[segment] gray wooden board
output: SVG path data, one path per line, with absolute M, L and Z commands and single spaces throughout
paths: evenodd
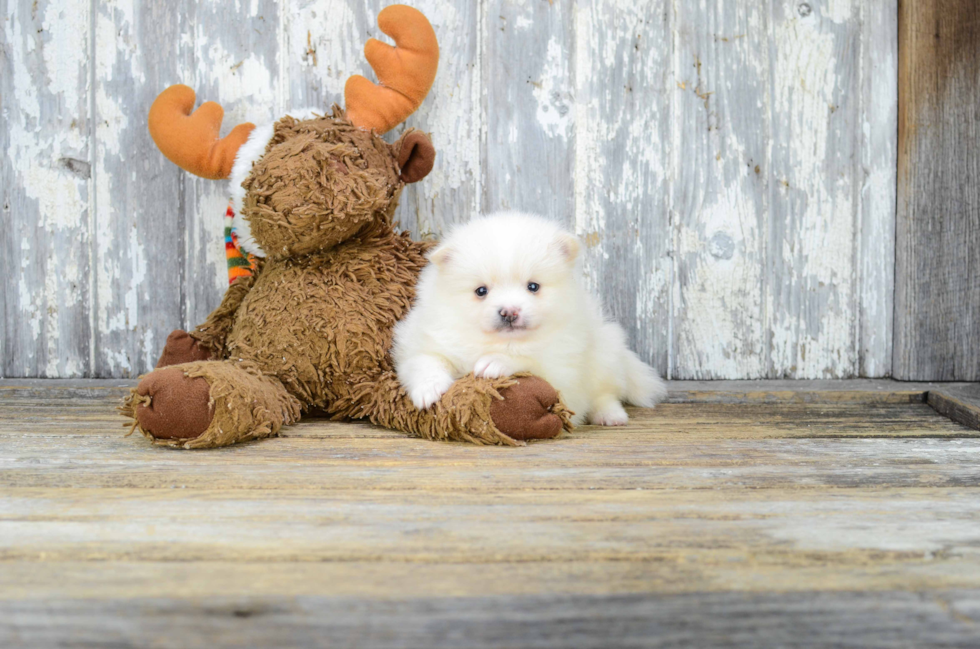
M 426 0 L 412 4 L 431 17 L 440 40 L 441 55 L 436 82 L 421 108 L 393 132 L 390 139 L 396 137 L 407 128 L 418 128 L 430 134 L 437 152 L 437 162 L 432 172 L 421 182 L 409 185 L 404 190 L 395 217 L 402 228 L 411 231 L 414 237 L 430 239 L 443 235 L 455 224 L 464 223 L 480 211 L 484 179 L 481 150 L 484 134 L 485 113 L 482 100 L 486 82 L 485 71 L 480 65 L 484 3 L 447 0 Z M 378 10 L 390 3 L 380 0 L 376 5 Z M 375 10 L 371 15 L 374 23 Z
M 966 426 L 980 430 L 980 384 L 969 384 L 946 387 L 942 389 L 929 391 L 927 402 L 938 412 Z
M 2 112 L 0 165 L 0 273 L 3 277 L 3 307 L 1 376 L 79 377 L 92 375 L 92 316 L 94 307 L 93 262 L 94 218 L 92 178 L 93 158 L 92 33 L 90 0 L 3 0 L 0 9 L 3 30 L 0 34 L 0 108 Z
M 185 221 L 181 211 L 182 186 L 187 176 L 159 154 L 145 126 L 145 117 L 160 88 L 182 79 L 177 45 L 186 26 L 179 2 L 118 4 L 101 0 L 94 3 L 96 33 L 104 36 L 95 43 L 96 125 L 93 175 L 96 230 L 93 277 L 97 288 L 93 305 L 96 327 L 94 376 L 136 376 L 155 365 L 167 335 L 180 324 L 178 317 L 184 304 Z
M 857 374 L 855 293 L 857 168 L 855 148 L 860 141 L 858 76 L 860 46 L 859 1 L 848 0 L 832 3 L 801 3 L 791 0 L 773 1 L 769 27 L 771 38 L 771 145 L 769 198 L 768 327 L 770 334 L 769 376 L 780 378 L 846 378 Z
M 567 649 L 593 647 L 824 647 L 866 649 L 905 647 L 976 648 L 980 601 L 978 589 L 923 594 L 902 592 L 856 593 L 811 592 L 770 594 L 706 593 L 666 596 L 643 594 L 612 596 L 518 596 L 376 600 L 322 596 L 278 597 L 237 597 L 233 595 L 176 601 L 150 598 L 0 602 L 0 640 L 5 646 L 140 647 L 309 646 L 324 645 L 350 647 L 553 647 Z
M 676 263 L 672 377 L 697 379 L 730 378 L 761 378 L 769 375 L 765 314 L 769 169 L 769 114 L 764 108 L 770 80 L 770 39 L 765 29 L 767 5 L 726 0 L 712 5 L 678 4 L 674 64 L 674 120 L 677 154 L 673 204 L 677 232 L 672 248 Z
M 438 153 L 436 170 L 420 184 L 405 189 L 396 219 L 416 236 L 438 236 L 479 211 L 510 207 L 542 212 L 574 227 L 585 243 L 585 280 L 626 329 L 639 354 L 673 379 L 888 376 L 892 351 L 897 9 L 894 0 L 807 2 L 644 3 L 423 0 L 418 6 L 431 18 L 444 49 L 432 95 L 405 126 L 431 131 Z M 157 153 L 146 135 L 145 112 L 156 91 L 181 81 L 227 109 L 223 133 L 241 121 L 266 121 L 290 109 L 341 102 L 343 83 L 352 72 L 372 75 L 360 51 L 368 37 L 379 36 L 374 15 L 386 3 L 321 0 L 233 4 L 136 0 L 130 3 L 2 0 L 2 70 L 2 267 L 5 277 L 0 375 L 132 377 L 151 368 L 169 329 L 197 325 L 218 302 L 227 282 L 222 235 L 228 183 L 200 180 L 176 170 Z M 960 349 L 968 350 L 969 313 L 950 311 Z M 901 298 L 899 322 L 909 322 L 909 305 L 926 302 Z M 907 335 L 895 347 L 908 357 Z
M 158 447 L 139 437 L 124 438 L 114 406 L 131 381 L 0 380 L 0 643 L 4 646 L 182 646 L 269 645 L 545 647 L 680 646 L 974 646 L 980 613 L 978 470 L 980 433 L 941 416 L 921 400 L 935 386 L 888 381 L 718 382 L 719 392 L 739 401 L 712 400 L 707 382 L 676 383 L 673 394 L 689 401 L 630 411 L 630 425 L 615 430 L 584 426 L 557 440 L 513 448 L 426 442 L 361 424 L 311 420 L 286 428 L 284 438 L 194 453 Z M 976 385 L 943 385 L 947 392 L 975 393 Z
M 623 325 L 634 348 L 640 351 L 642 358 L 664 372 L 670 371 L 673 272 L 670 191 L 672 103 L 671 45 L 672 19 L 666 2 L 659 0 L 634 4 L 599 1 L 585 4 L 575 15 L 574 67 L 576 72 L 574 124 L 574 226 L 585 244 L 583 251 L 585 280 L 601 297 L 605 312 Z
M 857 273 L 858 288 L 856 296 L 860 312 L 858 324 L 858 374 L 863 377 L 887 376 L 891 374 L 892 362 L 894 300 L 897 134 L 898 126 L 897 87 L 898 35 L 898 3 L 894 1 L 880 2 L 860 2 L 862 32 L 861 39 L 860 95 L 861 99 L 860 129 L 862 135 L 860 168 L 856 178 L 860 185 L 858 197 L 860 236 Z
M 903 379 L 980 380 L 980 255 L 980 183 L 980 66 L 980 22 L 974 0 L 952 0 L 943 2 L 900 2 L 900 78 L 902 100 L 899 127 L 898 206 L 895 279 L 894 374 Z
M 937 488 L 955 490 L 977 486 L 980 474 L 974 459 L 978 451 L 977 437 L 952 439 L 949 433 L 923 437 L 890 439 L 840 439 L 841 429 L 829 431 L 830 438 L 712 442 L 710 454 L 692 444 L 664 444 L 661 454 L 650 448 L 653 437 L 645 439 L 648 450 L 640 451 L 617 447 L 617 459 L 595 464 L 578 459 L 581 452 L 605 453 L 611 440 L 595 436 L 558 446 L 538 444 L 520 455 L 500 456 L 491 451 L 450 451 L 394 435 L 381 439 L 366 435 L 363 442 L 337 435 L 334 444 L 324 446 L 321 437 L 293 437 L 219 452 L 178 455 L 150 448 L 145 440 L 122 438 L 122 430 L 109 436 L 76 433 L 75 427 L 54 422 L 66 433 L 59 439 L 32 433 L 29 442 L 19 435 L 4 433 L 0 439 L 0 450 L 7 459 L 0 475 L 2 488 L 86 489 L 96 485 L 117 489 L 206 489 L 220 487 L 247 490 L 282 489 L 318 491 L 413 490 L 492 491 L 520 489 L 615 490 L 668 491 L 678 489 L 859 489 Z M 288 458 L 289 472 L 277 467 Z M 174 548 L 166 553 L 176 557 L 181 548 Z M 964 427 L 959 434 L 971 434 Z
M 574 7 L 571 3 L 519 2 L 512 0 L 489 0 L 484 4 L 481 25 L 485 41 L 481 64 L 485 90 L 483 95 L 486 134 L 482 152 L 484 181 L 482 207 L 485 212 L 503 209 L 515 209 L 539 213 L 571 225 L 575 200 L 574 161 L 576 107 L 574 103 L 575 51 Z

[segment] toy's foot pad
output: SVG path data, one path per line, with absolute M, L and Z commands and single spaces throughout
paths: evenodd
M 202 377 L 189 378 L 178 368 L 163 368 L 150 373 L 138 384 L 136 391 L 142 397 L 149 397 L 149 403 L 142 400 L 135 407 L 135 417 L 141 429 L 157 439 L 192 439 L 201 435 L 209 426 L 214 415 L 210 402 L 210 387 L 207 381 Z
M 491 417 L 498 430 L 516 440 L 545 439 L 556 437 L 561 433 L 563 426 L 563 419 L 552 410 L 559 401 L 558 394 L 550 384 L 542 379 L 534 376 L 528 376 L 517 379 L 517 384 L 500 390 L 503 400 L 495 400 L 490 407 Z
M 205 347 L 188 333 L 182 330 L 174 330 L 168 337 L 164 348 L 156 367 L 161 368 L 189 362 L 210 360 L 212 355 L 210 350 Z

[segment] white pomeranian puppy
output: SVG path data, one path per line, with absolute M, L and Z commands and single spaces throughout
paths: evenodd
M 600 308 L 581 282 L 578 239 L 555 223 L 541 217 L 512 211 L 477 219 L 454 230 L 446 240 L 429 254 L 430 263 L 420 275 L 414 307 L 395 329 L 393 355 L 398 376 L 416 407 L 424 410 L 439 400 L 455 380 L 469 373 L 488 378 L 504 377 L 519 372 L 530 372 L 548 381 L 561 395 L 566 405 L 576 413 L 572 422 L 614 426 L 628 423 L 622 401 L 641 406 L 652 406 L 667 394 L 663 381 L 627 347 L 625 334 L 619 325 L 604 319 Z

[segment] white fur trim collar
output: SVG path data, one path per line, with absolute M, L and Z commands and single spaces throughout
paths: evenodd
M 229 177 L 231 185 L 230 189 L 234 215 L 233 225 L 237 238 L 239 247 L 244 251 L 260 257 L 266 257 L 265 253 L 252 237 L 249 223 L 243 216 L 242 210 L 245 190 L 241 185 L 247 178 L 255 162 L 262 157 L 274 131 L 274 122 L 270 122 L 258 126 L 251 132 L 247 140 L 239 149 Z

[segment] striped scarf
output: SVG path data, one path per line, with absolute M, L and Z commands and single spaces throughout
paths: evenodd
M 225 249 L 228 266 L 229 284 L 241 277 L 247 277 L 252 276 L 257 267 L 256 256 L 244 253 L 238 245 L 238 238 L 233 226 L 234 212 L 230 202 L 225 214 L 224 234 L 225 238 Z

